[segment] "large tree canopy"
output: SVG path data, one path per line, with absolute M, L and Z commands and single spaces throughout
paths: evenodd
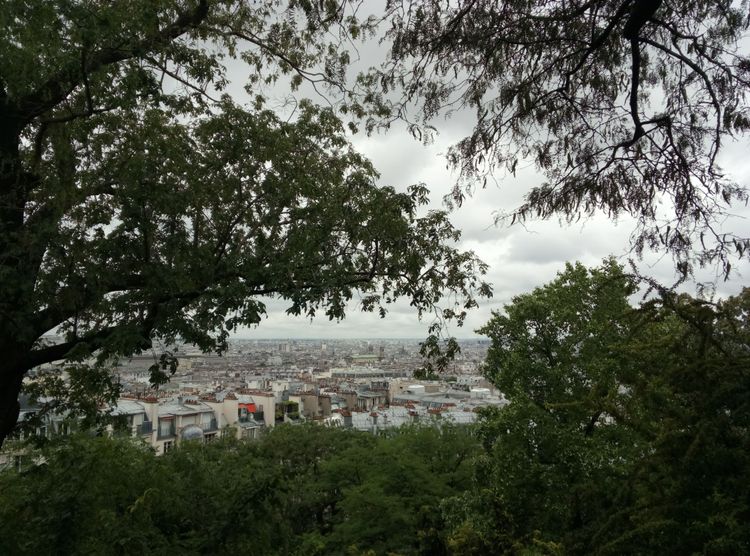
M 116 2 L 11 0 L 0 5 L 0 352 L 0 444 L 17 422 L 17 398 L 25 372 L 38 364 L 63 359 L 79 359 L 97 351 L 101 358 L 147 349 L 155 337 L 187 340 L 207 349 L 221 349 L 230 330 L 239 325 L 258 325 L 264 313 L 263 296 L 278 296 L 289 301 L 288 312 L 313 317 L 318 311 L 333 319 L 343 318 L 347 302 L 359 291 L 361 308 L 382 313 L 395 298 L 407 296 L 418 313 L 435 309 L 456 318 L 490 289 L 477 278 L 485 269 L 474 256 L 449 246 L 459 237 L 443 213 L 418 211 L 426 201 L 426 188 L 417 185 L 406 194 L 375 186 L 376 170 L 347 144 L 342 124 L 331 111 L 301 102 L 293 120 L 285 121 L 265 108 L 259 95 L 253 107 L 241 107 L 222 94 L 226 81 L 223 58 L 241 58 L 249 69 L 248 90 L 283 73 L 330 84 L 338 79 L 347 56 L 328 42 L 338 28 L 354 34 L 360 28 L 337 3 L 180 0 Z M 60 328 L 66 339 L 57 345 L 42 345 L 42 334 Z M 446 293 L 451 295 L 441 310 L 436 306 Z
M 750 290 L 715 304 L 666 291 L 636 308 L 627 303 L 635 282 L 611 261 L 596 269 L 570 264 L 550 283 L 515 298 L 480 331 L 492 339 L 484 372 L 509 398 L 509 406 L 484 413 L 479 431 L 488 455 L 477 463 L 477 488 L 464 496 L 452 518 L 457 553 L 519 553 L 523 547 L 537 554 L 612 554 L 745 554 L 748 550 L 748 507 L 750 396 L 748 305 Z
M 732 201 L 747 201 L 747 191 L 721 170 L 717 159 L 723 143 L 749 129 L 747 93 L 750 82 L 750 59 L 741 49 L 749 20 L 746 1 L 560 0 L 390 0 L 387 7 L 389 62 L 367 78 L 388 94 L 372 97 L 392 110 L 392 117 L 414 117 L 415 130 L 440 116 L 464 109 L 475 110 L 477 121 L 471 134 L 453 147 L 447 158 L 462 176 L 453 194 L 458 201 L 476 182 L 533 162 L 546 180 L 529 191 L 520 207 L 503 213 L 512 221 L 557 215 L 572 221 L 600 210 L 612 217 L 627 213 L 639 222 L 632 241 L 636 252 L 651 248 L 670 251 L 682 272 L 687 274 L 695 264 L 720 263 L 728 273 L 730 256 L 746 253 L 750 241 L 721 228 L 722 218 Z

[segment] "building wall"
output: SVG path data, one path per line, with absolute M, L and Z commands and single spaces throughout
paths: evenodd
M 321 414 L 324 418 L 331 416 L 332 411 L 331 398 L 328 396 L 318 396 L 318 402 L 320 409 Z
M 344 400 L 346 407 L 351 410 L 356 409 L 357 405 L 357 396 L 355 392 L 344 392 L 340 393 L 340 397 Z
M 275 426 L 275 397 L 272 395 L 253 395 L 253 399 L 257 405 L 262 409 L 264 416 L 264 423 L 267 427 L 271 427 Z

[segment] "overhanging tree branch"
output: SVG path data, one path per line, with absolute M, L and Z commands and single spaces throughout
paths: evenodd
M 106 47 L 83 58 L 86 64 L 70 64 L 51 77 L 35 91 L 23 96 L 15 102 L 21 119 L 28 123 L 57 105 L 82 83 L 87 79 L 87 75 L 103 67 L 140 56 L 165 45 L 201 24 L 209 14 L 208 0 L 199 0 L 197 6 L 180 14 L 172 23 L 144 39 L 123 47 Z

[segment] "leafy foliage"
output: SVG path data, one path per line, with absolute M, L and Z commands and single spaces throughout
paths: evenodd
M 163 553 L 176 550 L 189 554 L 222 554 L 250 551 L 266 554 L 363 554 L 368 553 L 441 554 L 442 539 L 439 501 L 468 486 L 470 457 L 477 451 L 476 440 L 464 429 L 410 429 L 388 438 L 326 428 L 280 426 L 257 444 L 229 442 L 186 446 L 158 458 L 141 446 L 124 439 L 74 437 L 58 447 L 48 447 L 46 464 L 0 474 L 0 548 L 5 554 L 72 553 Z
M 361 80 L 380 94 L 373 96 L 375 106 L 387 105 L 393 118 L 406 118 L 415 103 L 419 111 L 412 128 L 419 134 L 440 115 L 460 115 L 462 110 L 475 110 L 477 120 L 472 133 L 450 149 L 448 161 L 462 176 L 452 195 L 458 204 L 479 179 L 486 181 L 532 161 L 547 180 L 527 193 L 524 202 L 512 212 L 499 215 L 512 221 L 557 215 L 571 221 L 600 210 L 612 217 L 627 213 L 639 222 L 632 244 L 637 251 L 662 248 L 676 257 L 679 270 L 688 274 L 693 263 L 721 262 L 728 274 L 730 254 L 746 254 L 750 239 L 720 230 L 719 221 L 732 201 L 747 201 L 747 191 L 724 173 L 716 161 L 722 144 L 750 129 L 747 100 L 750 61 L 740 45 L 748 27 L 747 2 L 715 1 L 666 2 L 643 0 L 599 0 L 564 2 L 557 0 L 462 0 L 457 2 L 409 0 L 390 0 L 387 5 L 389 60 L 384 67 Z
M 592 270 L 570 264 L 552 283 L 516 298 L 482 330 L 493 339 L 485 371 L 512 402 L 504 409 L 485 412 L 479 431 L 487 456 L 477 459 L 477 489 L 463 495 L 452 522 L 451 547 L 468 552 L 494 549 L 500 552 L 607 554 L 638 553 L 748 553 L 747 530 L 741 525 L 748 516 L 750 490 L 740 483 L 750 472 L 748 454 L 748 391 L 747 310 L 750 290 L 716 305 L 668 292 L 635 309 L 627 302 L 635 284 L 610 260 Z
M 406 194 L 375 186 L 377 171 L 347 143 L 344 125 L 331 111 L 301 100 L 292 119 L 283 119 L 267 107 L 258 93 L 252 106 L 239 106 L 224 94 L 227 84 L 225 63 L 241 60 L 249 71 L 247 86 L 253 93 L 287 73 L 317 85 L 340 86 L 348 56 L 340 46 L 345 37 L 368 32 L 371 22 L 359 22 L 347 7 L 334 2 L 147 1 L 50 3 L 42 0 L 3 2 L 0 14 L 0 172 L 0 348 L 9 358 L 0 371 L 0 441 L 13 429 L 18 411 L 16 400 L 25 371 L 39 364 L 63 359 L 79 363 L 96 354 L 97 364 L 150 348 L 156 336 L 170 345 L 177 337 L 207 350 L 223 350 L 229 333 L 240 326 L 257 326 L 265 315 L 264 297 L 285 298 L 289 314 L 342 319 L 348 302 L 359 295 L 362 309 L 386 316 L 389 303 L 406 296 L 419 314 L 435 311 L 458 320 L 490 289 L 480 278 L 486 267 L 471 254 L 451 247 L 459 236 L 443 212 L 426 212 L 427 187 L 415 184 Z M 43 346 L 40 336 L 56 328 L 66 336 L 60 344 Z M 154 383 L 164 381 L 172 365 L 154 367 Z

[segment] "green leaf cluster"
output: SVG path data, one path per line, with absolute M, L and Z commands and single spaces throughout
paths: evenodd
M 750 435 L 750 365 L 748 313 L 750 290 L 716 304 L 665 290 L 636 308 L 628 302 L 637 280 L 609 259 L 600 268 L 588 269 L 579 264 L 569 265 L 550 284 L 516 297 L 481 330 L 492 339 L 484 373 L 510 398 L 508 407 L 484 411 L 478 433 L 486 453 L 476 461 L 477 486 L 462 495 L 453 515 L 449 544 L 459 553 L 493 553 L 574 554 L 748 554 L 750 542 L 746 525 L 750 508 Z
M 116 554 L 167 554 L 176 551 L 188 554 L 231 554 L 239 552 L 270 554 L 443 554 L 445 541 L 440 501 L 468 487 L 471 459 L 480 447 L 468 430 L 448 427 L 404 429 L 385 438 L 316 426 L 280 426 L 257 443 L 224 441 L 205 445 L 187 445 L 158 458 L 148 448 L 126 439 L 72 437 L 57 446 L 48 446 L 43 453 L 44 464 L 25 464 L 20 471 L 0 472 L 0 551 L 4 554 L 77 553 Z

